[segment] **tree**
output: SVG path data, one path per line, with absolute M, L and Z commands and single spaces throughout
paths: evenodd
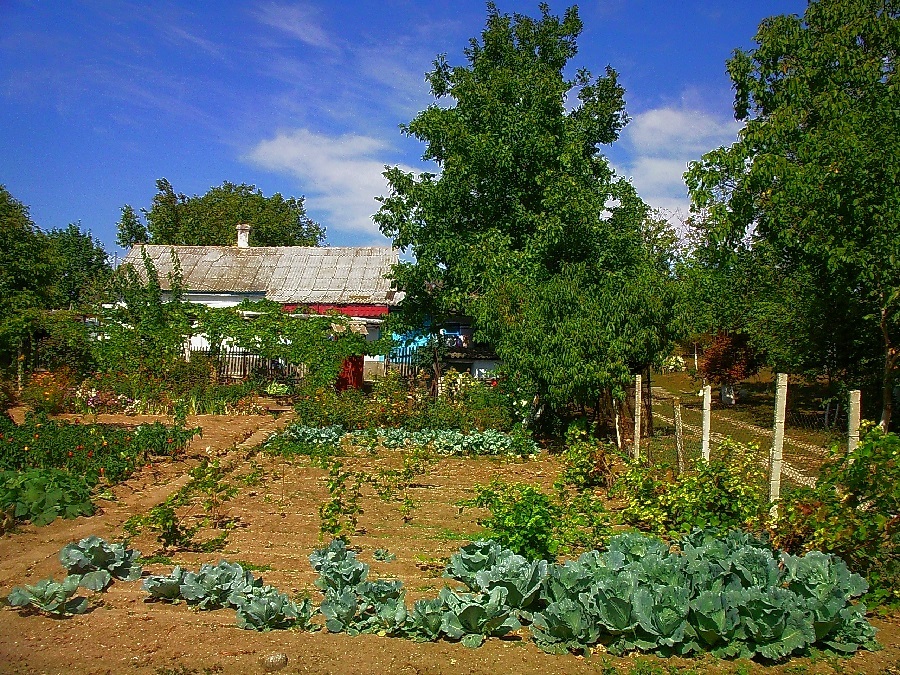
M 695 211 L 703 218 L 707 244 L 716 249 L 749 249 L 770 267 L 769 281 L 782 280 L 792 287 L 767 299 L 774 310 L 797 298 L 806 316 L 794 328 L 794 344 L 777 345 L 788 359 L 810 362 L 809 345 L 822 349 L 815 360 L 822 369 L 830 357 L 826 351 L 847 342 L 840 333 L 848 335 L 854 359 L 846 371 L 877 379 L 881 393 L 881 427 L 889 428 L 892 411 L 892 390 L 900 353 L 900 95 L 894 80 L 900 37 L 900 7 L 895 0 L 812 0 L 803 16 L 775 16 L 760 23 L 755 50 L 736 51 L 727 66 L 735 88 L 735 117 L 746 124 L 734 146 L 716 149 L 691 165 L 686 176 Z M 879 350 L 880 367 L 871 369 L 872 350 Z M 798 340 L 797 330 L 806 331 L 805 340 Z
M 325 235 L 324 228 L 310 219 L 306 214 L 303 197 L 286 199 L 279 192 L 267 198 L 253 185 L 226 182 L 209 190 L 205 195 L 189 197 L 182 193 L 176 193 L 170 182 L 164 178 L 156 181 L 157 191 L 149 210 L 143 210 L 146 227 L 131 206 L 124 206 L 118 228 L 117 243 L 122 247 L 131 246 L 138 242 L 171 245 L 207 245 L 226 246 L 236 244 L 236 225 L 247 222 L 252 228 L 250 243 L 257 246 L 316 246 L 321 244 Z
M 140 243 L 147 243 L 150 238 L 145 225 L 141 221 L 139 216 L 131 205 L 124 205 L 121 209 L 121 217 L 117 227 L 117 231 L 116 244 L 121 248 L 130 248 Z
M 72 309 L 81 308 L 96 301 L 99 297 L 112 271 L 102 244 L 88 233 L 82 232 L 76 224 L 71 224 L 65 229 L 52 229 L 47 234 L 48 253 L 52 268 L 50 296 L 49 304 L 51 308 Z
M 402 129 L 426 144 L 424 159 L 436 162 L 441 172 L 415 175 L 394 167 L 385 172 L 391 190 L 374 219 L 396 246 L 411 250 L 416 259 L 395 268 L 396 286 L 406 293 L 399 317 L 412 327 L 428 319 L 436 329 L 447 314 L 462 313 L 476 317 L 476 335 L 491 342 L 513 377 L 559 412 L 570 402 L 595 404 L 605 391 L 620 400 L 631 373 L 644 369 L 668 346 L 671 304 L 667 302 L 667 272 L 658 268 L 643 235 L 649 213 L 629 182 L 616 176 L 597 147 L 614 142 L 625 124 L 624 93 L 611 67 L 598 79 L 582 69 L 570 80 L 562 72 L 577 50 L 576 41 L 582 27 L 576 8 L 570 8 L 560 20 L 541 4 L 541 19 L 502 14 L 489 2 L 486 29 L 464 49 L 468 65 L 452 67 L 439 55 L 427 80 L 438 100 Z
M 4 185 L 0 185 L 0 362 L 8 361 L 14 356 L 22 356 L 23 344 L 39 309 L 45 306 L 48 300 L 51 268 L 45 239 L 31 220 L 27 206 L 13 197 Z

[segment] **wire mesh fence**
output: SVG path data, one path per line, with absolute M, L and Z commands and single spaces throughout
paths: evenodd
M 807 400 L 798 395 L 792 396 L 788 386 L 782 453 L 783 481 L 797 485 L 813 485 L 824 462 L 832 451 L 847 451 L 847 402 L 830 401 L 819 409 L 812 408 Z M 677 467 L 675 428 L 675 404 L 679 403 L 684 437 L 683 450 L 684 462 L 688 467 L 700 459 L 703 421 L 703 402 L 699 392 L 675 388 L 658 386 L 653 388 L 654 436 L 642 441 L 642 452 L 653 462 Z M 774 389 L 746 394 L 736 405 L 726 405 L 714 394 L 710 412 L 710 456 L 715 460 L 717 447 L 727 438 L 757 448 L 760 463 L 768 467 L 772 448 L 775 413 Z

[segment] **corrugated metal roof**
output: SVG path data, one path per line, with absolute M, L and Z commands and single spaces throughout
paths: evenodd
M 392 290 L 390 278 L 391 266 L 398 262 L 398 250 L 385 247 L 247 247 L 145 245 L 131 249 L 124 262 L 132 264 L 142 276 L 141 249 L 145 250 L 158 271 L 163 290 L 169 290 L 169 276 L 172 270 L 172 250 L 177 255 L 186 289 L 193 292 L 210 293 L 265 293 L 266 298 L 281 303 L 313 304 L 363 304 L 396 305 L 403 295 Z

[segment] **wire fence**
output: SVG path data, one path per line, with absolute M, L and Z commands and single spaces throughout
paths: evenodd
M 799 400 L 788 395 L 784 426 L 784 439 L 782 449 L 782 474 L 785 481 L 797 485 L 813 485 L 823 464 L 833 451 L 846 452 L 848 421 L 847 404 L 830 403 L 821 410 L 810 410 Z M 654 437 L 641 440 L 641 450 L 653 463 L 677 466 L 675 419 L 677 401 L 682 421 L 684 463 L 689 467 L 702 457 L 703 399 L 696 391 L 673 391 L 669 388 L 653 387 L 652 406 L 654 421 Z M 745 402 L 727 406 L 713 397 L 710 413 L 710 457 L 715 459 L 717 449 L 726 438 L 758 448 L 759 462 L 768 468 L 774 439 L 775 406 L 769 391 L 765 396 L 747 396 Z

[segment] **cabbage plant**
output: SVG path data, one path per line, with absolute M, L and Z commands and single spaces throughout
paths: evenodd
M 60 561 L 70 574 L 85 574 L 98 571 L 107 571 L 112 578 L 124 581 L 132 581 L 141 577 L 142 567 L 136 562 L 140 555 L 140 551 L 125 548 L 122 544 L 109 544 L 100 537 L 92 535 L 78 542 L 66 545 L 59 554 Z
M 56 582 L 53 578 L 44 579 L 33 585 L 27 585 L 13 588 L 7 599 L 10 605 L 14 607 L 31 608 L 51 616 L 60 617 L 82 614 L 88 609 L 88 598 L 76 596 L 77 592 L 82 580 L 80 575 L 69 575 L 61 582 Z

